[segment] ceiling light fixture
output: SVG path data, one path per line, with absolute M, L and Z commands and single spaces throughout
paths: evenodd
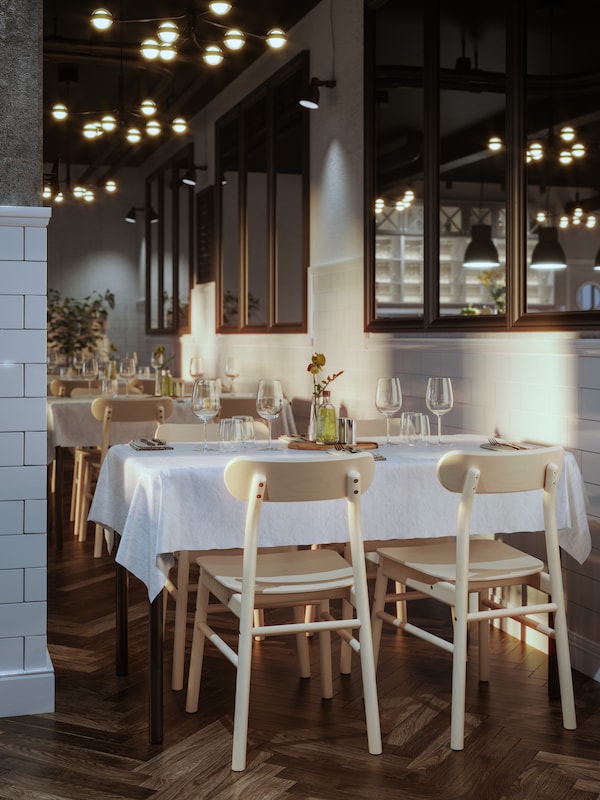
M 114 23 L 158 23 L 155 35 L 144 39 L 139 50 L 143 57 L 150 60 L 172 61 L 177 55 L 176 44 L 180 41 L 190 40 L 203 52 L 202 59 L 210 66 L 218 66 L 224 59 L 224 49 L 214 41 L 214 33 L 216 28 L 220 34 L 224 31 L 221 43 L 226 50 L 237 51 L 244 47 L 248 38 L 261 39 L 272 49 L 281 49 L 287 42 L 287 36 L 281 28 L 271 28 L 264 36 L 234 28 L 229 28 L 209 16 L 223 17 L 233 8 L 230 2 L 209 2 L 207 12 L 195 12 L 193 0 L 188 0 L 185 10 L 169 17 L 154 17 L 139 19 L 114 17 L 110 11 L 101 7 L 92 12 L 90 22 L 95 29 L 101 32 L 109 30 Z
M 145 208 L 141 207 L 132 207 L 127 213 L 125 217 L 125 221 L 134 225 L 137 221 L 137 212 L 145 212 Z M 158 222 L 158 216 L 154 210 L 154 209 L 150 207 L 149 214 L 149 220 L 151 224 Z
M 336 87 L 336 80 L 323 80 L 313 77 L 306 92 L 299 101 L 299 104 L 305 108 L 312 110 L 319 109 L 320 95 L 319 87 L 332 88 Z
M 539 241 L 533 250 L 530 267 L 537 270 L 561 270 L 567 267 L 566 259 L 564 251 L 558 239 L 558 229 L 554 226 L 544 227 L 539 229 Z
M 196 170 L 207 171 L 207 165 L 189 167 L 181 179 L 181 183 L 191 187 L 195 187 L 197 183 L 197 179 Z
M 500 265 L 497 249 L 494 244 L 491 237 L 491 226 L 483 224 L 473 224 L 471 230 L 472 234 L 472 238 L 465 251 L 463 262 L 463 267 L 471 269 L 492 269 Z

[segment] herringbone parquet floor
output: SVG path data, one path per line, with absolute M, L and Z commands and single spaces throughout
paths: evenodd
M 450 800 L 592 800 L 600 797 L 600 684 L 575 672 L 579 730 L 570 733 L 562 729 L 559 702 L 547 700 L 545 656 L 497 631 L 492 634 L 492 682 L 480 685 L 473 673 L 468 682 L 468 735 L 463 753 L 449 751 L 450 656 L 401 633 L 385 631 L 378 676 L 384 741 L 383 756 L 367 755 L 359 672 L 335 680 L 335 696 L 330 702 L 319 699 L 317 643 L 312 643 L 315 679 L 298 680 L 292 641 L 274 639 L 256 644 L 251 703 L 249 767 L 244 774 L 229 771 L 234 670 L 209 647 L 199 714 L 187 715 L 184 710 L 184 694 L 169 690 L 172 610 L 168 614 L 165 662 L 165 737 L 162 746 L 147 743 L 146 628 L 147 606 L 142 588 L 132 579 L 130 621 L 130 668 L 128 678 L 114 677 L 114 585 L 111 558 L 92 559 L 93 537 L 81 545 L 65 532 L 63 552 L 49 551 L 49 647 L 56 672 L 56 712 L 51 714 L 0 719 L 0 798 L 14 800 L 270 800 Z M 447 620 L 434 618 L 432 624 L 443 627 Z

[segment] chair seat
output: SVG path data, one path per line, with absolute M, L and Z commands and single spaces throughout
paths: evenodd
M 499 541 L 473 539 L 470 545 L 468 581 L 473 582 L 490 582 L 529 576 L 542 572 L 544 565 L 542 561 Z M 382 547 L 377 550 L 379 556 L 435 578 L 451 582 L 456 582 L 456 550 L 455 541 L 446 543 L 411 546 Z
M 333 550 L 303 550 L 294 552 L 293 558 L 289 558 L 289 553 L 258 554 L 257 559 L 257 572 L 255 594 L 258 605 L 260 595 L 277 594 L 315 593 L 350 587 L 353 581 L 352 568 L 344 558 Z M 233 593 L 240 593 L 242 589 L 243 556 L 207 556 L 198 557 L 197 562 L 203 572 L 213 577 Z

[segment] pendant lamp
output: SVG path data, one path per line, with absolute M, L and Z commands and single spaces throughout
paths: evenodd
M 491 269 L 499 266 L 500 263 L 497 250 L 491 238 L 491 225 L 475 224 L 471 228 L 472 238 L 466 249 L 463 262 L 464 268 L 481 269 Z
M 530 265 L 532 269 L 545 270 L 558 270 L 567 268 L 566 258 L 564 251 L 558 239 L 558 229 L 553 226 L 539 229 L 539 241 L 533 251 Z

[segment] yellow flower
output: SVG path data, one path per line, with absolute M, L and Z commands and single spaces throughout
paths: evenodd
M 326 359 L 323 353 L 314 353 L 306 370 L 313 375 L 313 396 L 317 397 L 321 396 L 326 387 L 334 380 L 342 374 L 343 374 L 343 370 L 328 376 L 323 380 L 318 382 L 315 376 L 321 372 L 326 363 Z

